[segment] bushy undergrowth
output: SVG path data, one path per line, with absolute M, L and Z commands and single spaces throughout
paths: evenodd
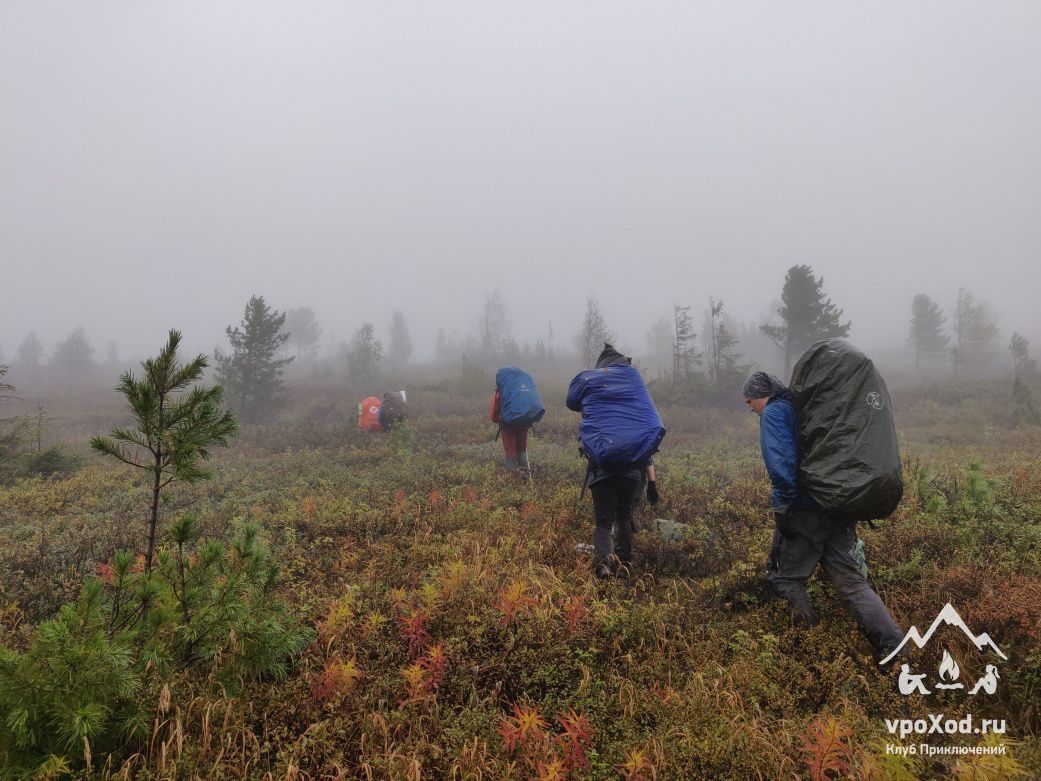
M 63 606 L 57 616 L 40 624 L 22 653 L 0 646 L 0 759 L 6 776 L 37 775 L 90 766 L 93 756 L 110 754 L 123 746 L 144 742 L 149 732 L 149 708 L 161 683 L 176 671 L 194 668 L 203 680 L 211 680 L 228 690 L 236 690 L 246 682 L 262 678 L 285 679 L 288 659 L 308 645 L 314 633 L 301 625 L 275 594 L 279 571 L 251 525 L 244 525 L 229 544 L 213 540 L 199 545 L 195 517 L 186 514 L 172 526 L 170 547 L 160 552 L 158 569 L 146 574 L 132 552 L 118 551 L 112 562 L 98 565 L 98 577 L 87 579 L 76 602 Z
M 976 631 L 988 630 L 1008 655 L 997 695 L 971 705 L 976 717 L 1008 717 L 1011 754 L 992 767 L 986 758 L 939 759 L 886 754 L 885 718 L 911 718 L 936 710 L 959 717 L 970 707 L 965 698 L 899 696 L 894 672 L 879 669 L 866 642 L 825 584 L 815 578 L 810 592 L 824 619 L 819 627 L 799 632 L 765 588 L 762 573 L 769 537 L 768 494 L 752 416 L 664 407 L 668 435 L 658 464 L 662 503 L 638 509 L 635 579 L 598 584 L 574 546 L 592 536 L 589 497 L 578 503 L 582 466 L 574 449 L 575 418 L 553 411 L 530 440 L 534 478 L 526 485 L 500 469 L 493 427 L 463 405 L 424 409 L 421 396 L 406 436 L 365 435 L 349 420 L 249 428 L 208 485 L 180 488 L 163 513 L 171 519 L 189 505 L 198 520 L 169 522 L 167 546 L 149 584 L 117 548 L 140 548 L 143 497 L 119 468 L 94 464 L 64 480 L 26 480 L 0 492 L 0 569 L 0 578 L 5 668 L 60 680 L 33 658 L 76 667 L 46 643 L 64 626 L 95 626 L 70 643 L 127 649 L 95 667 L 85 682 L 105 704 L 104 726 L 89 739 L 96 776 L 191 778 L 549 779 L 1002 778 L 1041 765 L 1041 653 L 1041 449 L 1028 432 L 989 428 L 941 447 L 935 433 L 943 420 L 917 416 L 905 437 L 907 491 L 895 516 L 875 529 L 862 528 L 872 580 L 902 626 L 925 627 L 948 599 Z M 148 597 L 156 631 L 108 634 L 116 592 Z M 82 734 L 48 732 L 24 766 L 54 754 L 84 766 Z M 681 538 L 666 542 L 652 528 L 655 516 L 689 524 Z M 313 628 L 315 636 L 284 681 L 285 659 L 305 643 L 292 617 Z M 276 652 L 247 665 L 246 638 L 259 638 Z M 270 546 L 262 564 L 245 566 L 237 545 Z M 966 670 L 978 663 L 975 649 L 953 641 L 951 651 Z M 276 561 L 285 576 L 278 587 L 267 577 Z M 182 584 L 181 569 L 198 577 L 196 589 Z M 75 605 L 61 608 L 93 573 Z M 227 610 L 218 594 L 238 593 Z

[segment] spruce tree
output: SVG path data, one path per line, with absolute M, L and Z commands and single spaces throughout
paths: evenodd
M 916 294 L 913 300 L 908 343 L 915 351 L 915 367 L 919 369 L 922 358 L 937 357 L 945 354 L 950 338 L 943 333 L 943 326 L 946 319 L 940 307 L 926 294 Z
M 848 336 L 851 322 L 841 322 L 842 310 L 837 308 L 823 292 L 823 277 L 815 278 L 811 267 L 803 264 L 789 267 L 782 291 L 782 302 L 777 311 L 782 321 L 780 324 L 767 324 L 760 326 L 760 330 L 774 341 L 777 346 L 784 351 L 785 366 L 784 373 L 788 376 L 794 357 L 816 341 L 827 338 Z
M 217 363 L 217 380 L 225 386 L 232 406 L 243 420 L 256 421 L 272 411 L 285 400 L 282 376 L 285 367 L 293 358 L 276 358 L 291 335 L 282 331 L 287 316 L 268 307 L 262 296 L 252 296 L 246 306 L 241 326 L 227 327 L 226 332 L 232 348 L 230 356 L 215 352 Z
M 96 436 L 89 442 L 92 448 L 146 472 L 151 480 L 151 495 L 146 536 L 145 571 L 151 571 L 161 493 L 174 481 L 193 483 L 210 478 L 210 472 L 202 466 L 214 446 L 228 447 L 239 426 L 234 415 L 221 409 L 225 397 L 221 385 L 187 387 L 202 377 L 208 361 L 204 355 L 198 355 L 187 364 L 179 363 L 177 353 L 182 334 L 171 329 L 166 343 L 157 356 L 142 363 L 143 375 L 139 380 L 131 371 L 122 374 L 117 390 L 127 398 L 136 427 L 113 429 L 108 437 Z

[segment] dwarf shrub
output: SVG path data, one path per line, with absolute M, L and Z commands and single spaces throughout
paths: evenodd
M 171 528 L 170 545 L 160 551 L 157 568 L 145 573 L 131 552 L 121 551 L 84 584 L 78 600 L 38 627 L 24 654 L 0 647 L 0 767 L 15 769 L 12 774 L 34 774 L 47 762 L 76 766 L 87 761 L 92 753 L 113 751 L 130 739 L 143 737 L 147 730 L 142 690 L 158 687 L 164 674 L 193 667 L 231 691 L 247 680 L 286 677 L 288 658 L 306 647 L 313 635 L 277 596 L 278 572 L 266 547 L 259 542 L 256 527 L 246 524 L 228 545 L 218 541 L 199 542 L 196 517 L 186 513 Z

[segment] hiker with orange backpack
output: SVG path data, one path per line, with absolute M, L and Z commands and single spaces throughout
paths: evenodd
M 380 415 L 382 403 L 378 397 L 374 396 L 370 396 L 361 401 L 358 406 L 358 425 L 361 430 L 371 432 L 381 432 Z
M 507 469 L 517 473 L 526 481 L 530 476 L 530 466 L 527 451 L 528 430 L 543 418 L 545 411 L 531 375 L 516 367 L 503 367 L 496 372 L 496 387 L 493 395 L 489 414 L 491 421 L 499 425 L 497 437 L 501 436 Z

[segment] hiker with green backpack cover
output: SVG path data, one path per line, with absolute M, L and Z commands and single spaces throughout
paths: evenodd
M 899 472 L 894 476 L 892 462 L 899 464 L 888 394 L 871 361 L 840 339 L 813 345 L 796 366 L 791 390 L 774 376 L 761 371 L 751 374 L 742 389 L 746 404 L 759 416 L 761 452 L 772 484 L 771 503 L 775 529 L 767 566 L 767 579 L 773 593 L 787 601 L 798 626 L 814 626 L 820 621 L 808 597 L 806 583 L 819 564 L 838 596 L 859 623 L 880 660 L 902 641 L 904 635 L 867 579 L 858 560 L 856 522 L 884 517 L 893 511 L 902 491 Z

